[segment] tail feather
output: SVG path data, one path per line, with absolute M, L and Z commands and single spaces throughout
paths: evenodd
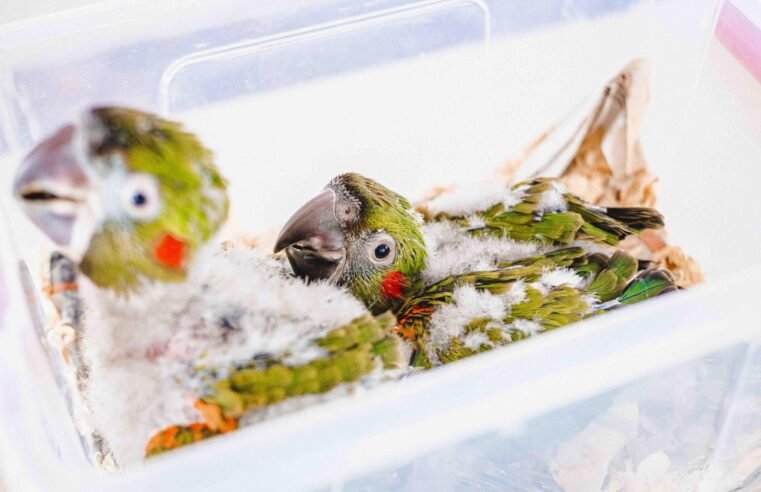
M 597 275 L 589 286 L 589 290 L 596 294 L 601 302 L 606 302 L 616 298 L 620 295 L 629 281 L 636 273 L 638 264 L 636 259 L 629 255 L 619 250 L 609 259 L 607 263 Z
M 608 207 L 606 210 L 607 215 L 612 218 L 625 224 L 631 228 L 640 231 L 647 229 L 655 229 L 663 227 L 665 224 L 663 215 L 653 208 L 641 207 Z
M 569 211 L 579 213 L 585 221 L 580 231 L 592 239 L 605 242 L 611 245 L 616 245 L 619 241 L 632 234 L 637 234 L 646 229 L 662 228 L 664 224 L 664 217 L 655 209 L 643 207 L 615 207 L 605 208 L 590 205 L 582 199 L 574 195 L 566 194 Z
M 549 267 L 556 267 L 554 268 L 567 267 L 573 268 L 587 264 L 587 255 L 584 249 L 580 247 L 567 247 L 546 253 L 538 255 L 511 261 L 507 261 L 498 263 L 499 269 L 505 269 L 523 266 L 530 266 L 540 264 Z
M 622 304 L 633 304 L 665 293 L 674 291 L 678 289 L 673 277 L 668 271 L 661 269 L 650 269 L 642 272 L 628 284 L 621 295 L 617 300 Z

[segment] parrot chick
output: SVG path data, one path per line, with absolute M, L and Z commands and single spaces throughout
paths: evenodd
M 407 360 L 392 330 L 395 323 L 391 315 L 371 316 L 360 302 L 342 289 L 326 284 L 310 284 L 286 275 L 279 263 L 247 249 L 227 251 L 215 246 L 215 236 L 228 214 L 227 184 L 215 166 L 211 153 L 179 124 L 139 111 L 112 106 L 86 110 L 79 118 L 40 143 L 24 158 L 13 187 L 25 213 L 76 265 L 84 308 L 82 352 L 90 370 L 84 393 L 96 427 L 121 467 L 140 462 L 148 450 L 149 454 L 189 442 L 188 437 L 173 438 L 190 428 L 192 440 L 233 429 L 244 415 L 304 395 L 326 395 L 347 383 L 373 383 L 392 373 Z
M 613 253 L 601 245 L 612 245 L 644 228 L 663 225 L 661 214 L 648 208 L 608 209 L 588 205 L 579 198 L 564 192 L 561 186 L 552 180 L 538 179 L 492 195 L 476 195 L 476 204 L 455 196 L 443 196 L 425 222 L 405 198 L 373 180 L 350 172 L 336 177 L 316 196 L 293 215 L 279 235 L 275 250 L 284 250 L 295 272 L 302 277 L 327 280 L 345 286 L 375 314 L 391 308 L 399 321 L 397 332 L 414 345 L 417 354 L 413 364 L 430 367 L 502 345 L 606 311 L 620 305 L 633 303 L 675 289 L 673 280 L 665 270 L 642 269 L 638 261 L 620 251 Z

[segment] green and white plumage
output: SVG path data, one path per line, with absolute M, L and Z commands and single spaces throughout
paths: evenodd
M 467 230 L 474 236 L 493 236 L 521 242 L 530 242 L 547 245 L 566 245 L 575 240 L 586 240 L 615 245 L 623 238 L 647 228 L 663 227 L 663 217 L 655 209 L 640 207 L 616 208 L 595 206 L 574 195 L 567 192 L 559 181 L 546 178 L 538 178 L 527 182 L 520 183 L 510 188 L 501 186 L 467 187 L 442 194 L 425 205 L 427 220 L 432 222 L 447 221 Z
M 620 251 L 610 256 L 598 253 L 588 254 L 580 247 L 570 247 L 511 262 L 499 263 L 494 269 L 454 275 L 409 295 L 396 311 L 409 338 L 413 338 L 418 352 L 417 365 L 431 366 L 455 360 L 548 331 L 608 310 L 620 304 L 631 304 L 673 289 L 673 279 L 661 270 L 643 270 L 639 272 L 636 260 Z M 419 315 L 414 314 L 422 307 L 430 308 Z
M 94 424 L 121 467 L 142 461 L 150 437 L 167 427 L 188 425 L 202 420 L 195 404 L 199 399 L 218 406 L 226 419 L 256 413 L 279 402 L 342 391 L 345 382 L 360 386 L 400 374 L 394 370 L 406 360 L 393 331 L 393 316 L 372 317 L 361 303 L 342 289 L 326 284 L 309 285 L 287 275 L 279 263 L 248 250 L 224 250 L 215 244 L 215 235 L 227 216 L 226 184 L 214 165 L 210 151 L 177 124 L 144 112 L 120 108 L 95 108 L 39 144 L 25 159 L 16 178 L 14 190 L 28 216 L 73 259 L 79 270 L 79 288 L 85 308 L 82 353 L 90 369 L 85 393 Z M 298 406 L 281 404 L 271 415 Z
M 573 322 L 621 303 L 630 303 L 673 289 L 673 282 L 666 272 L 649 270 L 637 274 L 639 262 L 621 252 L 614 253 L 607 247 L 644 227 L 662 226 L 662 216 L 652 209 L 607 209 L 590 206 L 577 197 L 568 194 L 554 181 L 540 179 L 511 188 L 488 189 L 483 194 L 457 192 L 442 196 L 427 205 L 426 222 L 421 222 L 404 198 L 368 178 L 353 173 L 334 178 L 318 200 L 305 205 L 286 226 L 279 239 L 277 249 L 285 248 L 296 273 L 307 277 L 324 278 L 348 287 L 371 309 L 391 307 L 399 320 L 398 333 L 414 343 L 418 356 L 416 364 L 428 366 L 446 362 Z M 307 219 L 317 219 L 322 227 L 305 227 Z M 384 257 L 377 258 L 379 240 Z M 311 265 L 322 260 L 319 270 Z

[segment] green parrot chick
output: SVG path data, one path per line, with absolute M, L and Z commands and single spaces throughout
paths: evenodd
M 373 317 L 355 297 L 329 284 L 311 285 L 287 275 L 280 263 L 246 248 L 226 249 L 215 245 L 215 235 L 227 217 L 228 203 L 225 181 L 215 166 L 210 152 L 180 125 L 150 114 L 125 108 L 94 108 L 40 143 L 23 159 L 13 189 L 29 219 L 71 257 L 77 268 L 79 291 L 85 308 L 82 353 L 89 368 L 85 394 L 94 425 L 121 467 L 141 462 L 146 452 L 153 454 L 269 416 L 294 409 L 357 384 L 369 384 L 398 375 L 397 368 L 407 360 L 392 330 L 396 320 L 389 314 Z
M 367 177 L 349 173 L 334 178 L 322 193 L 298 210 L 280 233 L 275 249 L 285 251 L 297 276 L 326 280 L 348 287 L 374 313 L 391 308 L 399 320 L 398 333 L 415 344 L 418 354 L 417 364 L 429 366 L 454 360 L 576 321 L 619 305 L 632 303 L 673 289 L 673 279 L 663 270 L 649 269 L 621 251 L 614 253 L 607 248 L 640 228 L 662 224 L 662 216 L 652 209 L 607 209 L 589 206 L 579 198 L 567 194 L 556 182 L 541 179 L 468 197 L 450 196 L 437 201 L 438 211 L 423 222 L 405 198 Z

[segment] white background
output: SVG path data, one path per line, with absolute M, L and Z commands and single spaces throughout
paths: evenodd
M 102 0 L 0 0 L 0 24 L 17 21 L 51 13 L 101 2 Z

